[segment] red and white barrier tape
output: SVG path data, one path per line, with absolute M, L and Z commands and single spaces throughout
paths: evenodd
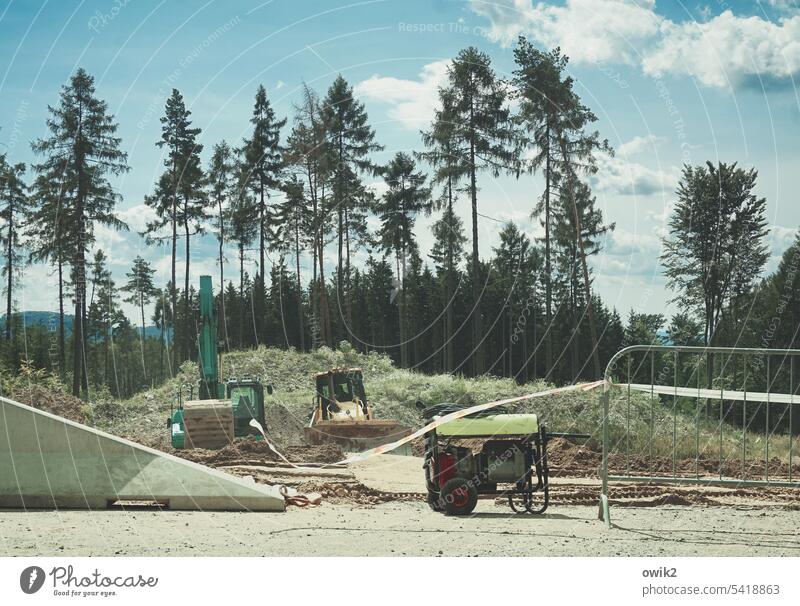
M 374 456 L 390 452 L 409 442 L 446 423 L 469 415 L 478 412 L 491 409 L 502 405 L 513 404 L 532 399 L 577 391 L 589 391 L 604 385 L 604 380 L 594 382 L 550 389 L 521 396 L 486 403 L 459 410 L 437 418 L 411 434 L 400 439 L 359 453 L 355 453 L 341 461 L 321 466 L 309 467 L 292 463 L 275 447 L 258 421 L 254 419 L 249 424 L 261 433 L 269 448 L 284 462 L 294 468 L 308 470 L 340 465 L 344 465 L 365 460 Z

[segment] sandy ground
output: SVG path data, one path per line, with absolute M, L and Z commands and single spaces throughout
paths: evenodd
M 240 475 L 251 475 L 259 481 L 279 482 L 305 490 L 317 490 L 325 495 L 321 507 L 303 509 L 291 507 L 284 513 L 177 512 L 144 510 L 112 511 L 0 511 L 0 555 L 245 555 L 349 555 L 632 556 L 663 555 L 689 556 L 800 555 L 800 499 L 797 490 L 714 488 L 613 484 L 611 492 L 613 527 L 609 530 L 597 518 L 598 483 L 596 478 L 554 478 L 552 485 L 552 503 L 545 516 L 513 515 L 505 504 L 483 499 L 472 517 L 453 518 L 431 511 L 423 499 L 424 485 L 420 458 L 386 455 L 348 468 L 296 469 L 273 462 L 226 462 L 221 468 Z
M 452 519 L 433 512 L 422 502 L 393 502 L 370 507 L 329 504 L 313 509 L 291 509 L 284 513 L 242 513 L 118 511 L 88 512 L 0 512 L 0 555 L 186 556 L 331 555 L 366 556 L 386 555 L 509 556 L 671 556 L 800 555 L 800 511 L 745 509 L 722 507 L 693 507 L 619 508 L 612 510 L 615 526 L 609 531 L 596 518 L 596 507 L 584 506 L 554 507 L 542 517 L 515 515 L 489 501 L 482 501 L 473 517 Z

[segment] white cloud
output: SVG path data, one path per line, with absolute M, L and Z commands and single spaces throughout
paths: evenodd
M 793 244 L 798 233 L 797 228 L 786 227 L 778 225 L 771 225 L 769 238 L 772 240 L 772 249 L 780 254 L 790 246 Z
M 122 232 L 110 227 L 97 223 L 94 227 L 94 250 L 101 249 L 106 253 L 109 264 L 121 263 L 127 263 L 130 259 L 127 243 L 126 235 Z M 90 254 L 94 256 L 94 251 Z
M 767 0 L 767 3 L 774 8 L 780 11 L 791 12 L 800 10 L 800 5 L 798 5 L 797 0 Z
M 761 78 L 770 83 L 775 80 L 786 80 L 800 72 L 800 15 L 773 22 L 755 16 L 744 18 L 735 16 L 731 11 L 727 11 L 704 23 L 688 22 L 679 24 L 667 21 L 663 22 L 660 42 L 644 57 L 643 68 L 646 73 L 656 75 L 668 73 L 688 75 L 709 87 L 737 87 L 750 84 L 755 86 Z
M 118 212 L 119 218 L 128 225 L 131 231 L 141 233 L 146 227 L 147 223 L 156 219 L 156 213 L 152 208 L 144 204 L 139 204 Z
M 624 195 L 634 195 L 645 196 L 657 194 L 669 194 L 675 190 L 680 174 L 679 168 L 675 167 L 652 169 L 640 163 L 628 161 L 622 154 L 618 154 L 613 157 L 606 155 L 599 156 L 597 160 L 598 166 L 598 171 L 591 179 L 593 187 L 596 191 Z
M 595 262 L 598 266 L 598 271 L 604 276 L 613 276 L 627 278 L 634 276 L 654 276 L 659 274 L 660 270 L 659 260 L 662 249 L 662 243 L 658 235 L 651 233 L 630 231 L 617 227 L 606 240 L 603 253 Z
M 662 18 L 654 12 L 654 0 L 569 0 L 563 5 L 553 5 L 542 2 L 535 4 L 530 0 L 502 0 L 491 2 L 472 0 L 471 7 L 474 12 L 489 19 L 491 24 L 487 31 L 488 38 L 508 46 L 521 34 L 532 36 L 548 47 L 559 46 L 576 63 L 620 61 L 630 63 L 637 61 L 637 51 L 644 42 L 657 35 Z
M 472 10 L 490 21 L 486 36 L 504 45 L 510 45 L 519 34 L 528 35 L 546 47 L 560 46 L 574 63 L 622 63 L 638 65 L 649 75 L 675 74 L 691 76 L 705 86 L 723 88 L 759 85 L 762 78 L 768 84 L 787 81 L 800 73 L 800 14 L 789 13 L 772 20 L 759 16 L 739 17 L 728 10 L 702 22 L 689 21 L 675 22 L 656 13 L 654 0 L 567 0 L 562 6 L 527 0 L 500 0 L 490 3 L 479 0 L 471 0 Z
M 644 136 L 636 136 L 632 139 L 619 145 L 617 149 L 617 154 L 623 157 L 627 157 L 639 154 L 645 151 L 651 151 L 666 140 L 664 137 L 659 137 L 652 134 Z
M 425 65 L 421 70 L 418 81 L 374 75 L 356 85 L 354 90 L 355 94 L 369 100 L 389 104 L 388 116 L 409 128 L 416 129 L 428 124 L 432 120 L 438 100 L 438 89 L 446 79 L 449 60 L 441 60 Z
M 364 186 L 371 191 L 377 197 L 381 197 L 390 189 L 384 180 L 380 180 L 368 183 Z

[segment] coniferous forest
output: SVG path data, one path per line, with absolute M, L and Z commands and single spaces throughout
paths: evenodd
M 684 166 L 663 240 L 661 268 L 680 311 L 669 317 L 617 309 L 598 296 L 592 269 L 615 225 L 603 216 L 590 186 L 601 154 L 614 154 L 592 111 L 567 73 L 568 59 L 558 48 L 544 52 L 522 37 L 514 46 L 515 71 L 505 79 L 496 73 L 487 54 L 474 47 L 464 48 L 449 64 L 433 121 L 419 134 L 420 148 L 397 153 L 385 164 L 375 160 L 383 148 L 364 105 L 340 74 L 325 91 L 303 85 L 290 116 L 277 114 L 263 85 L 255 89 L 247 138 L 206 144 L 181 92 L 173 88 L 160 117 L 161 135 L 154 148 L 165 160 L 145 202 L 155 217 L 140 234 L 148 246 L 161 247 L 170 257 L 170 280 L 159 284 L 154 267 L 141 256 L 132 260 L 124 281 L 112 276 L 105 251 L 96 245 L 96 229 L 130 230 L 116 212 L 122 200 L 113 183 L 130 168 L 117 122 L 92 74 L 79 68 L 52 98 L 42 137 L 30 142 L 36 163 L 19 164 L 11 153 L 0 153 L 0 240 L 5 310 L 1 354 L 4 373 L 40 367 L 60 376 L 76 396 L 101 387 L 120 399 L 174 375 L 182 363 L 196 358 L 196 287 L 191 278 L 193 254 L 200 238 L 216 237 L 219 338 L 226 350 L 273 346 L 306 350 L 348 342 L 356 350 L 384 352 L 399 366 L 427 373 L 486 374 L 561 384 L 600 377 L 610 357 L 626 344 L 649 343 L 794 348 L 800 314 L 797 279 L 800 238 L 785 252 L 776 272 L 765 274 L 767 260 L 765 199 L 758 196 L 758 167 L 718 161 Z M 478 222 L 491 212 L 482 199 L 482 186 L 498 175 L 529 182 L 530 214 L 541 227 L 541 237 L 532 238 L 514 223 L 504 223 L 490 255 L 480 255 Z M 26 324 L 17 289 L 29 264 L 48 266 L 59 309 L 45 324 Z M 434 217 L 431 250 L 419 247 L 419 218 Z M 454 209 L 463 200 L 471 211 L 462 217 Z M 123 301 L 138 313 L 124 315 Z

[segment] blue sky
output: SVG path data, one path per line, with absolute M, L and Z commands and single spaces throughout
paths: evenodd
M 376 159 L 385 161 L 397 151 L 419 149 L 419 130 L 427 126 L 449 60 L 464 46 L 475 45 L 489 54 L 501 76 L 513 70 L 512 40 L 522 33 L 544 48 L 559 45 L 571 57 L 570 72 L 577 80 L 577 90 L 599 118 L 597 128 L 617 151 L 615 158 L 600 158 L 600 171 L 591 184 L 606 218 L 618 226 L 594 262 L 596 288 L 624 315 L 629 308 L 652 312 L 671 311 L 659 266 L 660 240 L 683 162 L 734 161 L 759 169 L 758 193 L 767 198 L 773 256 L 770 269 L 799 226 L 800 103 L 796 83 L 800 70 L 800 10 L 797 2 L 654 2 L 650 0 L 571 0 L 556 2 L 455 0 L 291 1 L 10 0 L 0 5 L 0 151 L 14 161 L 33 161 L 28 142 L 45 134 L 46 105 L 57 103 L 59 87 L 79 65 L 95 76 L 97 91 L 117 118 L 131 171 L 116 183 L 124 199 L 119 212 L 133 230 L 126 234 L 98 230 L 98 244 L 108 251 L 115 276 L 120 283 L 134 256 L 141 253 L 157 266 L 162 283 L 168 275 L 168 249 L 147 248 L 137 233 L 149 216 L 142 202 L 162 169 L 161 151 L 156 148 L 164 102 L 173 85 L 185 95 L 208 152 L 221 138 L 236 146 L 247 136 L 254 92 L 262 82 L 279 115 L 290 115 L 303 80 L 323 94 L 337 73 L 342 73 L 365 104 L 384 150 Z M 488 255 L 504 220 L 512 220 L 534 237 L 542 230 L 528 215 L 542 189 L 539 176 L 515 179 L 480 176 L 481 254 Z M 24 292 L 17 304 L 23 309 L 56 309 L 56 293 L 46 267 L 27 268 Z M 193 274 L 216 273 L 214 238 L 196 242 L 192 262 Z M 418 234 L 424 251 L 430 245 L 430 219 L 420 219 Z M 466 201 L 458 209 L 467 219 Z

